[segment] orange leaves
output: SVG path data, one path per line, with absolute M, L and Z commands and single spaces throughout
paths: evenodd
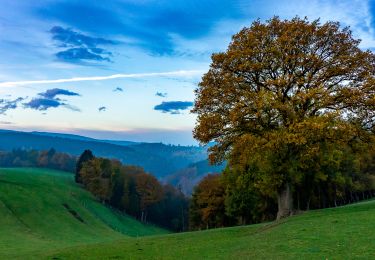
M 140 206 L 141 210 L 144 210 L 151 205 L 156 203 L 162 199 L 163 195 L 163 191 L 162 187 L 158 181 L 155 177 L 149 174 L 145 173 L 142 173 L 134 175 L 136 184 L 136 189 L 138 196 L 139 194 L 140 202 Z
M 216 174 L 217 175 L 209 175 L 204 178 L 198 185 L 195 190 L 193 195 L 191 209 L 191 214 L 197 217 L 192 224 L 195 226 L 208 227 L 219 227 L 224 225 L 224 219 L 225 209 L 224 205 L 225 197 L 225 190 L 224 186 L 221 181 L 221 176 Z
M 290 20 L 283 20 L 275 17 L 264 23 L 258 20 L 249 27 L 243 29 L 234 36 L 226 52 L 213 55 L 210 69 L 203 77 L 196 92 L 197 96 L 193 112 L 199 115 L 194 134 L 195 138 L 204 143 L 215 141 L 220 145 L 225 143 L 229 152 L 235 139 L 245 134 L 285 141 L 286 144 L 305 145 L 309 138 L 315 137 L 309 132 L 319 136 L 328 129 L 320 128 L 322 122 L 319 118 L 335 114 L 335 121 L 356 121 L 360 125 L 374 126 L 375 106 L 374 88 L 375 66 L 375 55 L 368 51 L 361 51 L 358 47 L 359 41 L 353 38 L 351 32 L 347 28 L 341 29 L 339 23 L 333 22 L 322 24 L 317 20 L 312 22 L 296 17 Z M 224 158 L 225 149 L 215 149 L 220 153 L 218 158 Z M 330 128 L 328 132 L 333 133 L 336 128 Z
M 322 24 L 317 20 L 312 22 L 305 18 L 296 17 L 290 20 L 283 20 L 275 17 L 263 23 L 259 20 L 254 22 L 251 26 L 243 29 L 234 36 L 226 52 L 213 55 L 210 69 L 203 77 L 196 92 L 195 108 L 191 111 L 199 115 L 193 136 L 203 143 L 214 141 L 215 145 L 209 149 L 211 162 L 218 162 L 229 158 L 229 165 L 251 176 L 256 188 L 269 194 L 277 192 L 287 183 L 296 186 L 312 182 L 318 183 L 331 181 L 336 194 L 341 194 L 334 186 L 344 187 L 340 172 L 344 170 L 348 172 L 356 168 L 354 159 L 345 159 L 343 155 L 346 150 L 363 144 L 360 140 L 373 138 L 375 131 L 375 55 L 370 51 L 363 51 L 358 47 L 360 41 L 354 38 L 348 28 L 341 28 L 338 22 L 329 22 Z M 211 215 L 212 208 L 208 206 L 203 214 L 206 219 Z M 356 154 L 354 150 L 346 154 Z M 344 161 L 351 166 L 343 165 Z

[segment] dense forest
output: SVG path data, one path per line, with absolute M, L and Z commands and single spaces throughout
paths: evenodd
M 277 194 L 262 176 L 262 169 L 256 164 L 260 162 L 244 154 L 236 154 L 236 158 L 231 159 L 231 165 L 220 175 L 207 175 L 196 187 L 192 196 L 190 210 L 190 229 L 200 229 L 248 224 L 270 221 L 276 218 L 278 207 Z M 342 147 L 326 147 L 324 153 L 315 155 L 311 158 L 300 158 L 309 162 L 309 164 L 300 166 L 298 175 L 294 176 L 292 193 L 294 210 L 292 214 L 296 214 L 311 209 L 317 209 L 340 206 L 375 197 L 375 150 L 374 142 L 370 143 L 356 142 L 352 146 L 346 145 Z
M 110 206 L 120 210 L 138 219 L 143 222 L 148 222 L 176 231 L 184 231 L 188 229 L 188 200 L 181 191 L 168 184 L 166 185 L 161 184 L 154 176 L 147 173 L 140 167 L 123 165 L 117 160 L 111 160 L 103 158 L 96 158 L 90 150 L 85 150 L 77 162 L 76 175 L 76 182 L 80 183 L 100 201 Z

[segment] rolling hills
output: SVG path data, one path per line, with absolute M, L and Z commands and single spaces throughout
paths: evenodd
M 175 234 L 120 241 L 113 243 L 103 243 L 95 245 L 78 246 L 67 249 L 60 249 L 42 257 L 60 259 L 375 259 L 375 253 L 375 201 L 369 201 L 343 207 L 313 211 L 286 219 L 281 222 L 276 222 L 246 226 Z
M 166 230 L 150 225 L 144 225 L 132 218 L 119 212 L 114 211 L 97 202 L 89 193 L 74 183 L 72 174 L 50 170 L 38 169 L 0 169 L 0 259 L 27 256 L 34 254 L 34 251 L 42 251 L 82 244 L 104 242 L 108 242 L 129 237 L 168 233 Z
M 195 146 L 183 146 L 167 145 L 160 143 L 131 143 L 124 141 L 114 141 L 98 140 L 81 136 L 62 134 L 35 132 L 25 132 L 5 130 L 0 130 L 0 150 L 7 151 L 20 148 L 28 150 L 32 149 L 37 150 L 48 150 L 52 148 L 59 152 L 62 152 L 77 156 L 81 154 L 84 150 L 90 149 L 96 156 L 117 159 L 125 164 L 141 166 L 148 172 L 159 178 L 163 178 L 189 166 L 192 163 L 207 159 L 207 148 Z
M 342 207 L 311 211 L 281 221 L 238 227 L 166 235 L 166 231 L 155 227 L 142 225 L 133 219 L 109 209 L 98 203 L 86 192 L 74 183 L 72 175 L 57 171 L 34 169 L 0 169 L 0 259 L 156 259 L 354 259 L 375 259 L 375 200 L 367 201 Z M 80 221 L 77 217 L 81 218 L 84 222 Z

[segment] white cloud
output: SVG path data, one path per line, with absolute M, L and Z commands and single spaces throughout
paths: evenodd
M 148 73 L 122 74 L 117 74 L 106 76 L 79 77 L 59 79 L 47 80 L 37 80 L 15 81 L 1 82 L 0 87 L 8 87 L 21 86 L 37 84 L 48 84 L 65 83 L 69 82 L 92 81 L 98 81 L 115 79 L 122 78 L 133 78 L 156 77 L 171 77 L 169 76 L 178 77 L 190 77 L 204 74 L 204 71 L 198 70 L 181 70 L 179 71 L 164 72 Z
M 270 18 L 274 15 L 278 15 L 282 18 L 291 18 L 297 15 L 301 17 L 308 17 L 311 21 L 320 18 L 321 22 L 332 21 L 339 21 L 342 26 L 349 26 L 353 33 L 353 36 L 362 40 L 360 47 L 366 49 L 375 47 L 375 32 L 371 25 L 372 16 L 370 10 L 370 5 L 369 1 L 359 0 L 335 0 L 331 1 L 321 0 L 291 0 L 286 4 L 281 2 L 271 1 L 265 1 L 264 5 L 269 5 L 268 10 L 262 9 L 269 15 L 262 15 L 262 19 L 266 17 Z

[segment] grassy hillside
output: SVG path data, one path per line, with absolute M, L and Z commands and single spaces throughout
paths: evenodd
M 33 255 L 35 251 L 47 251 L 52 249 L 90 243 L 108 242 L 124 238 L 166 233 L 166 231 L 153 226 L 146 226 L 130 217 L 111 210 L 99 203 L 87 192 L 74 183 L 72 174 L 50 170 L 32 169 L 0 169 L 0 259 L 18 257 L 23 258 L 27 255 Z
M 152 227 L 142 225 L 132 219 L 113 212 L 94 201 L 90 195 L 77 187 L 72 181 L 72 176 L 61 172 L 28 169 L 30 170 L 0 170 L 0 259 L 162 259 L 351 259 L 355 258 L 366 259 L 375 259 L 375 201 L 368 201 L 343 207 L 313 211 L 281 221 L 248 226 L 175 234 L 160 234 L 165 231 Z M 70 209 L 74 209 L 84 221 L 83 224 L 62 205 L 65 203 L 69 204 Z M 133 237 L 138 235 L 159 234 L 154 236 Z M 113 228 L 119 229 L 126 235 L 113 231 Z
M 368 259 L 375 259 L 375 201 L 370 201 L 344 207 L 315 211 L 292 217 L 282 222 L 254 225 L 243 227 L 227 228 L 198 232 L 194 232 L 126 240 L 113 243 L 104 243 L 97 245 L 82 246 L 61 250 L 49 255 L 61 259 L 81 259 L 85 258 L 110 259 L 122 258 L 131 259 L 238 259 L 351 259 L 355 258 Z

